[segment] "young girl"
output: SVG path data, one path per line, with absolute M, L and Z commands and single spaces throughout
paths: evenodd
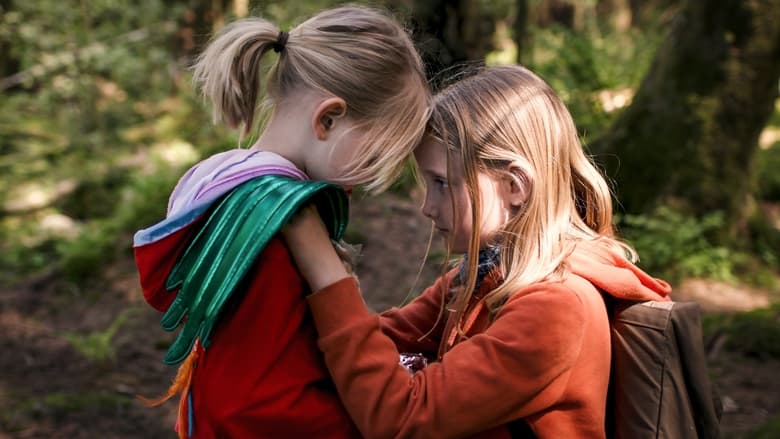
M 408 35 L 394 20 L 371 8 L 341 7 L 320 13 L 287 32 L 258 17 L 229 24 L 207 47 L 194 68 L 194 80 L 214 106 L 214 116 L 248 134 L 253 127 L 265 57 L 275 56 L 266 77 L 264 105 L 273 110 L 265 129 L 249 150 L 237 149 L 215 155 L 194 166 L 184 175 L 171 195 L 166 220 L 136 233 L 134 247 L 144 296 L 151 305 L 165 314 L 161 323 L 168 331 L 183 326 L 164 360 L 169 364 L 183 363 L 171 389 L 157 404 L 181 392 L 178 427 L 179 437 L 281 438 L 286 437 L 346 438 L 359 436 L 338 398 L 317 347 L 314 328 L 303 297 L 307 287 L 292 263 L 289 252 L 276 233 L 299 203 L 312 198 L 318 200 L 322 212 L 330 216 L 331 235 L 338 238 L 346 223 L 345 195 L 341 188 L 307 180 L 331 181 L 347 189 L 360 183 L 377 192 L 391 183 L 422 136 L 431 102 L 419 57 Z
M 426 138 L 414 153 L 427 190 L 422 211 L 448 240 L 450 251 L 466 254 L 461 263 L 405 307 L 374 316 L 365 309 L 356 281 L 343 270 L 317 215 L 308 209 L 283 231 L 298 266 L 315 293 L 307 298 L 318 332 L 320 349 L 349 414 L 365 437 L 444 438 L 473 436 L 495 437 L 605 438 L 605 415 L 610 367 L 610 335 L 605 296 L 643 300 L 668 300 L 669 285 L 647 275 L 629 261 L 630 249 L 614 238 L 610 195 L 605 181 L 583 152 L 570 114 L 549 86 L 528 70 L 518 66 L 490 68 L 452 85 L 436 96 Z M 398 361 L 398 352 L 422 352 L 432 363 L 411 375 Z

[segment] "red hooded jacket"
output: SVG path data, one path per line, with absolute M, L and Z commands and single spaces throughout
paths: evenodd
M 216 327 L 209 348 L 200 351 L 192 382 L 192 412 L 194 420 L 193 438 L 358 438 L 359 434 L 342 406 L 316 344 L 316 333 L 304 297 L 307 286 L 294 267 L 288 250 L 279 238 L 274 238 L 261 254 L 238 302 L 233 303 Z M 174 292 L 165 291 L 164 282 L 191 233 L 201 221 L 197 222 L 153 244 L 136 248 L 136 259 L 145 297 L 148 303 L 160 311 L 165 311 L 175 296 Z
M 279 238 L 274 237 L 255 260 L 240 289 L 232 295 L 211 336 L 211 343 L 205 350 L 199 345 L 190 388 L 191 404 L 187 404 L 189 419 L 187 430 L 194 438 L 356 438 L 360 436 L 339 399 L 316 344 L 316 333 L 304 296 L 308 287 L 295 268 L 289 251 Z M 167 219 L 136 234 L 134 252 L 144 297 L 152 307 L 164 313 L 175 298 L 176 291 L 166 291 L 165 283 L 178 258 L 203 225 L 210 205 L 237 185 L 259 175 L 276 174 L 302 179 L 307 177 L 285 159 L 272 153 L 250 150 L 231 150 L 211 157 L 191 168 L 180 181 L 171 197 Z

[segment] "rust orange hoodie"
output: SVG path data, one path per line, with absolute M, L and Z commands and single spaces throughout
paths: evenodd
M 514 293 L 492 320 L 480 298 L 497 286 L 497 274 L 491 272 L 473 297 L 463 317 L 464 337 L 455 337 L 452 313 L 446 311 L 441 323 L 428 334 L 437 321 L 443 292 L 448 290 L 456 270 L 445 275 L 407 306 L 389 310 L 380 316 L 367 311 L 354 278 L 344 278 L 307 298 L 319 333 L 319 345 L 346 408 L 364 436 L 371 438 L 396 438 L 516 437 L 531 433 L 540 438 L 605 438 L 604 423 L 610 367 L 610 338 L 608 317 L 602 292 L 621 299 L 640 300 L 669 300 L 670 285 L 650 276 L 625 259 L 594 244 L 582 242 L 567 259 L 568 273 L 562 281 L 533 284 Z M 435 358 L 442 344 L 446 353 L 423 370 L 411 375 L 398 362 L 398 352 L 420 352 Z

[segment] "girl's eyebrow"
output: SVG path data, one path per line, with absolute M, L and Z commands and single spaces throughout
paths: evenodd
M 442 173 L 437 170 L 432 169 L 428 168 L 422 168 L 420 172 L 428 174 L 433 177 L 443 179 L 447 179 L 446 175 L 442 175 Z

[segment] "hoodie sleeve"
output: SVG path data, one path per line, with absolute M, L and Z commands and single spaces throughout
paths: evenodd
M 446 320 L 446 316 L 442 314 L 441 306 L 443 289 L 447 287 L 455 271 L 440 278 L 432 285 L 424 290 L 419 296 L 407 305 L 400 308 L 394 307 L 380 314 L 380 323 L 383 333 L 395 343 L 398 352 L 423 353 L 427 356 L 435 356 L 438 350 L 439 342 Z
M 380 331 L 380 318 L 366 310 L 354 279 L 346 277 L 307 298 L 319 333 L 319 345 L 345 406 L 363 435 L 374 438 L 407 438 L 462 437 L 505 424 L 513 420 L 530 416 L 554 405 L 564 392 L 574 363 L 582 347 L 586 314 L 585 306 L 577 294 L 561 284 L 535 285 L 509 299 L 489 329 L 457 345 L 439 361 L 412 375 L 399 365 L 394 343 Z

